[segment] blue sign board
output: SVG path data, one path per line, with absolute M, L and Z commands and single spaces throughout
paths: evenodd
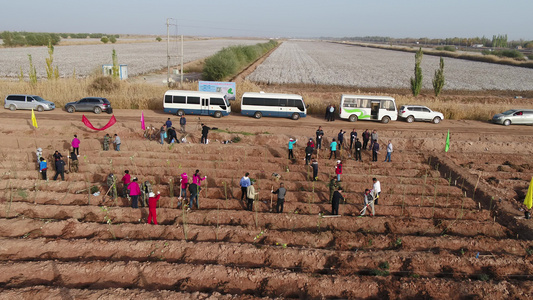
M 236 83 L 234 82 L 223 82 L 203 81 L 199 81 L 199 91 L 210 92 L 220 92 L 225 94 L 226 95 L 226 99 L 231 100 L 236 100 Z

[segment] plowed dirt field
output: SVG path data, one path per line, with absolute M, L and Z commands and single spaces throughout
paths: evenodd
M 115 110 L 117 124 L 102 133 L 83 126 L 81 113 L 69 114 L 59 109 L 51 112 L 36 113 L 39 129 L 33 129 L 28 111 L 0 111 L 0 299 L 233 299 L 280 298 L 322 299 L 326 298 L 421 299 L 529 299 L 533 293 L 533 234 L 531 220 L 523 219 L 522 202 L 533 173 L 533 132 L 529 126 L 502 126 L 476 121 L 444 121 L 440 124 L 392 122 L 388 124 L 366 122 L 326 121 L 313 115 L 299 120 L 263 118 L 258 120 L 237 115 L 221 118 L 187 116 L 187 144 L 165 145 L 145 139 L 139 123 L 141 111 Z M 360 136 L 365 129 L 377 130 L 382 150 L 390 139 L 395 149 L 390 163 L 383 162 L 385 151 L 381 150 L 377 162 L 370 162 L 370 151 L 363 151 L 363 162 L 356 162 L 347 148 L 340 153 L 344 166 L 342 181 L 346 203 L 340 204 L 340 216 L 330 216 L 328 181 L 334 173 L 334 162 L 326 148 L 312 155 L 319 161 L 318 182 L 310 181 L 312 173 L 304 163 L 304 150 L 307 140 L 314 137 L 318 125 L 324 128 L 326 146 L 342 128 L 349 133 L 354 127 Z M 128 199 L 107 197 L 106 175 L 113 172 L 120 179 L 126 169 L 141 182 L 149 181 L 162 196 L 157 209 L 158 225 L 147 225 L 148 208 L 131 209 Z M 57 149 L 66 157 L 74 133 L 80 138 L 79 172 L 66 174 L 66 181 L 40 180 L 34 150 L 41 147 L 49 163 L 48 179 L 54 175 L 52 154 Z M 196 168 L 207 177 L 200 192 L 199 207 L 188 210 L 179 204 L 179 174 L 186 171 L 191 178 Z M 372 188 L 373 176 L 381 182 L 382 194 L 374 216 L 360 216 L 364 188 Z M 245 211 L 238 181 L 248 171 L 259 194 L 253 211 Z M 272 212 L 277 197 L 269 192 L 284 183 L 288 191 L 283 214 Z M 153 111 L 144 111 L 146 123 L 157 128 L 169 117 L 179 127 L 177 117 Z M 122 140 L 121 151 L 103 151 L 101 145 L 105 133 L 118 134 Z M 198 144 L 200 133 L 199 122 L 220 129 L 209 132 L 210 144 Z M 105 126 L 111 115 L 86 113 L 95 127 Z M 293 162 L 287 159 L 288 137 L 298 138 Z M 448 129 L 451 133 L 451 151 L 443 152 Z M 94 197 L 89 190 L 93 186 L 101 193 Z M 237 137 L 241 138 L 237 143 L 221 144 Z M 271 173 L 282 175 L 278 182 Z

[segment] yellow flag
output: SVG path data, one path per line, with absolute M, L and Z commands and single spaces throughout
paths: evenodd
M 36 128 L 38 128 L 37 122 L 33 109 L 32 110 L 32 118 L 31 116 L 32 121 L 32 125 Z
M 533 177 L 532 179 L 529 186 L 527 194 L 525 198 L 524 203 L 528 209 L 531 209 L 533 205 Z

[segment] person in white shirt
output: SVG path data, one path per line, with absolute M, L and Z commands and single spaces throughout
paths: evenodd
M 380 182 L 375 178 L 373 178 L 373 188 L 372 190 L 374 198 L 375 199 L 374 204 L 377 206 L 381 191 Z
M 390 140 L 388 142 L 387 148 L 387 152 L 386 157 L 384 161 L 386 162 L 390 162 L 391 160 L 391 155 L 393 151 L 393 146 Z

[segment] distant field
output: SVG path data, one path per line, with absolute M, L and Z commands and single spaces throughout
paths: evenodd
M 167 42 L 153 42 L 85 45 L 56 46 L 54 54 L 54 65 L 58 66 L 61 77 L 71 77 L 75 69 L 77 76 L 87 76 L 96 70 L 100 70 L 102 64 L 112 64 L 111 52 L 114 48 L 117 52 L 119 64 L 128 64 L 129 77 L 161 69 L 167 66 Z M 21 47 L 19 48 L 0 48 L 0 77 L 8 77 L 15 78 L 19 76 L 21 68 L 27 78 L 29 68 L 28 55 L 31 53 L 38 77 L 46 77 L 45 60 L 48 56 L 48 51 L 46 47 Z M 184 41 L 184 63 L 189 62 L 212 55 L 224 47 L 235 45 L 249 45 L 264 42 L 264 40 L 216 39 L 212 40 Z M 171 52 L 174 57 L 172 62 L 176 65 L 179 44 L 175 42 L 171 44 Z
M 339 85 L 376 88 L 380 87 L 395 88 L 409 88 L 409 79 L 413 76 L 414 62 L 414 54 L 410 53 L 322 42 L 288 41 L 282 44 L 273 54 L 247 78 L 252 81 L 264 83 L 283 84 L 302 83 L 306 84 Z M 451 90 L 512 90 L 521 91 L 533 89 L 533 69 L 529 69 L 449 58 L 445 58 L 445 68 L 446 84 L 444 89 Z M 439 67 L 439 57 L 424 55 L 422 65 L 424 79 L 422 88 L 431 89 L 434 71 Z

